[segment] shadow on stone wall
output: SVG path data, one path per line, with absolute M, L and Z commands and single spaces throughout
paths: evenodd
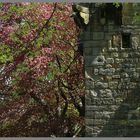
M 122 137 L 120 136 L 127 137 L 139 137 L 140 135 L 140 111 L 138 107 L 139 107 L 140 97 L 140 89 L 137 89 L 137 88 L 131 92 L 128 96 L 121 104 L 117 110 L 116 109 L 115 113 L 108 121 L 102 129 L 102 130 L 98 135 L 98 136 L 102 137 L 106 136 L 105 137 Z
M 96 60 L 100 54 L 102 48 L 99 47 L 97 52 L 95 49 L 95 55 L 86 56 L 86 70 L 85 74 L 86 80 L 86 88 L 87 92 L 86 97 L 86 124 L 87 128 L 86 132 L 86 136 L 91 137 L 95 136 L 102 137 L 140 137 L 140 71 L 139 64 L 140 56 L 134 55 L 139 51 L 132 48 L 129 50 L 123 50 L 123 52 L 120 50 L 117 52 L 120 57 L 118 57 L 124 61 L 117 63 L 115 68 L 116 59 L 112 57 L 115 61 L 110 61 L 112 52 L 106 52 L 109 54 L 103 54 L 102 56 L 105 56 L 106 59 L 96 62 Z M 131 55 L 133 54 L 133 57 L 125 57 L 121 56 L 123 53 Z M 110 76 L 108 77 L 114 77 L 114 79 L 107 79 L 106 71 Z M 89 52 L 87 52 L 91 54 L 92 48 L 88 48 Z M 111 68 L 106 68 L 107 65 L 111 65 Z M 100 64 L 99 68 L 97 64 Z M 101 57 L 99 59 L 103 58 L 105 57 Z M 106 64 L 107 62 L 111 64 Z M 119 69 L 117 72 L 117 68 Z
M 124 59 L 124 62 L 120 64 L 122 68 L 120 72 L 120 75 L 125 75 L 122 82 L 120 80 L 117 86 L 117 89 L 116 89 L 118 96 L 114 97 L 114 100 L 116 100 L 120 99 L 120 103 L 118 102 L 117 101 L 116 106 L 118 103 L 118 107 L 114 114 L 110 115 L 110 116 L 107 121 L 107 122 L 104 126 L 101 131 L 98 135 L 100 137 L 139 137 L 140 135 L 140 79 L 139 75 L 136 75 L 136 73 L 129 73 L 130 78 L 129 76 L 128 78 L 125 72 L 127 68 L 128 71 L 127 65 L 131 66 L 129 65 L 132 65 L 127 63 Z M 122 102 L 121 100 L 122 98 Z

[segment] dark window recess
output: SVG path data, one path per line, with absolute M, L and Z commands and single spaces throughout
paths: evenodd
M 106 4 L 106 5 L 104 9 L 105 13 L 105 15 L 107 22 L 111 21 L 115 21 L 113 22 L 117 25 L 122 25 L 122 7 L 121 3 L 119 7 L 114 7 L 116 6 L 112 4 L 114 3 L 110 3 Z
M 105 9 L 103 8 L 101 8 L 100 13 L 101 17 L 100 15 L 101 18 L 105 18 Z
M 130 39 L 131 33 L 122 33 L 122 48 L 131 48 L 131 40 Z

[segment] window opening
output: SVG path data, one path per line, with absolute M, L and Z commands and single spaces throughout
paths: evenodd
M 122 48 L 131 48 L 131 42 L 130 41 L 131 33 L 122 33 Z

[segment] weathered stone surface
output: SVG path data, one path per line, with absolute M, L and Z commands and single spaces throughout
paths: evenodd
M 92 47 L 90 48 L 85 49 L 84 54 L 87 56 L 92 56 L 93 55 L 92 51 L 93 53 L 93 48 Z
M 115 63 L 119 63 L 123 62 L 123 59 L 117 58 L 115 58 Z
M 98 95 L 98 93 L 94 90 L 90 90 L 90 95 L 93 97 L 97 97 Z
M 95 14 L 97 17 L 93 19 L 92 26 L 93 30 L 87 29 L 85 37 L 84 48 L 85 70 L 88 74 L 85 73 L 86 81 L 85 80 L 86 90 L 86 105 L 85 109 L 86 119 L 86 125 L 90 126 L 87 130 L 86 135 L 91 137 L 96 136 L 140 136 L 137 131 L 134 134 L 134 130 L 139 130 L 140 126 L 138 122 L 140 115 L 138 116 L 131 111 L 139 107 L 139 103 L 140 97 L 139 95 L 140 91 L 140 33 L 140 25 L 132 24 L 132 20 L 134 12 L 133 3 L 127 10 L 126 5 L 122 13 L 126 16 L 123 16 L 123 21 L 124 25 L 120 26 L 116 26 L 114 22 L 104 24 L 104 26 L 100 25 L 98 15 Z M 127 40 L 122 38 L 122 33 L 130 33 L 130 48 L 123 48 L 122 44 Z M 138 8 L 140 10 L 140 4 Z M 131 14 L 129 10 L 133 12 Z M 97 27 L 99 29 L 94 29 Z M 133 134 L 131 133 L 133 130 Z
M 116 89 L 118 86 L 118 82 L 116 81 L 112 81 L 114 82 L 109 82 L 109 88 L 112 89 Z
M 97 88 L 101 88 L 105 89 L 108 88 L 108 83 L 98 82 L 96 83 L 95 84 L 96 89 Z
M 105 69 L 101 68 L 99 70 L 99 74 L 104 75 L 106 75 Z
M 112 65 L 110 64 L 108 64 L 104 67 L 108 68 L 112 68 Z
M 105 61 L 105 60 L 104 56 L 98 56 L 95 58 L 96 59 L 92 61 L 92 65 L 104 65 Z
M 112 52 L 111 57 L 116 58 L 120 57 L 118 56 L 120 55 L 116 52 Z M 117 47 L 117 49 L 118 49 L 118 48 Z
M 103 97 L 107 98 L 111 98 L 112 96 L 112 91 L 109 89 L 107 89 L 103 90 L 105 89 L 101 90 L 100 88 L 99 92 L 101 99 Z
M 107 58 L 106 61 L 107 64 L 113 64 L 114 62 L 114 58 Z
M 111 105 L 107 107 L 110 109 L 108 110 L 112 111 L 116 111 L 119 107 L 118 105 Z
M 129 74 L 127 73 L 122 73 L 121 76 L 123 78 L 128 78 L 129 76 Z
M 88 119 L 93 119 L 94 112 L 90 110 L 88 110 L 87 106 L 86 109 L 85 114 Z
M 92 99 L 92 105 L 100 105 L 98 106 L 105 105 L 112 105 L 116 103 L 115 99 L 113 98 L 99 98 L 95 99 L 96 98 Z
M 99 69 L 96 69 L 95 67 L 94 71 L 94 75 L 98 75 L 99 73 Z
M 98 56 L 91 56 L 93 57 L 89 56 L 85 56 L 86 62 L 85 60 L 85 65 L 88 66 L 100 66 L 104 65 L 105 61 L 105 60 L 104 56 L 100 55 Z
M 139 37 L 134 37 L 136 36 L 132 37 L 132 45 L 134 49 L 137 49 L 139 45 Z
M 104 32 L 93 32 L 92 37 L 93 40 L 103 40 L 104 38 Z
M 124 52 L 121 54 L 123 58 L 128 58 L 128 53 L 126 52 Z
M 89 79 L 90 80 L 86 80 L 85 85 L 86 85 L 86 89 L 93 89 L 95 84 L 94 82 Z
M 87 126 L 93 126 L 93 119 L 87 119 L 86 117 L 85 121 Z
M 85 136 L 88 137 L 92 137 L 93 129 L 92 127 L 86 126 L 85 130 L 86 134 Z
M 109 76 L 114 74 L 115 72 L 115 68 L 108 68 L 106 69 L 105 70 L 105 75 Z
M 139 79 L 140 76 L 139 73 L 135 72 L 133 73 L 131 78 L 136 79 L 136 80 Z
M 104 112 L 98 112 L 94 113 L 93 118 L 96 119 L 103 119 L 108 120 L 114 116 L 114 112 L 102 111 Z
M 113 75 L 112 78 L 115 79 L 120 79 L 121 76 L 119 75 Z

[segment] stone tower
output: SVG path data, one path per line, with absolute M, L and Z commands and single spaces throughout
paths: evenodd
M 93 14 L 89 16 L 89 22 L 86 28 L 81 35 L 81 39 L 83 44 L 84 52 L 85 72 L 85 76 L 86 80 L 85 82 L 86 90 L 85 103 L 86 101 L 85 110 L 86 132 L 86 137 L 103 136 L 103 137 L 136 136 L 140 136 L 140 16 L 138 15 L 140 10 L 140 4 L 128 4 L 122 3 L 117 9 L 112 3 L 108 3 L 104 4 L 92 4 L 89 10 L 89 14 Z

